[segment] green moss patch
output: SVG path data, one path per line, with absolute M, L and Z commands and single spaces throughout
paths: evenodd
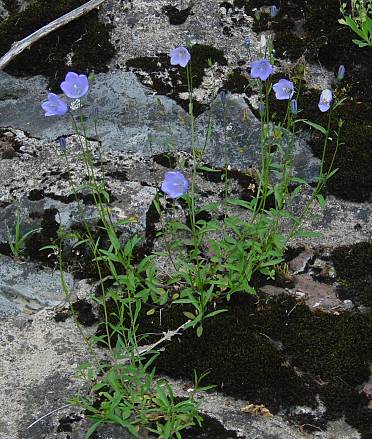
M 236 295 L 230 302 L 218 305 L 229 311 L 205 321 L 203 335 L 199 339 L 192 329 L 169 343 L 157 361 L 158 371 L 173 377 L 192 379 L 193 369 L 210 372 L 204 383 L 217 384 L 217 389 L 229 395 L 246 399 L 253 403 L 263 404 L 273 412 L 283 410 L 290 416 L 292 406 L 305 405 L 313 408 L 317 407 L 316 394 L 327 406 L 326 414 L 294 418 L 297 422 L 308 423 L 310 417 L 313 425 L 321 427 L 329 420 L 345 416 L 346 421 L 360 430 L 364 439 L 371 438 L 372 412 L 367 410 L 368 400 L 357 388 L 369 378 L 369 364 L 372 353 L 372 313 L 335 315 L 310 312 L 308 307 L 286 296 L 262 300 L 246 295 Z M 141 332 L 159 332 L 178 327 L 185 319 L 183 315 L 184 308 L 173 307 L 162 311 L 161 320 L 159 313 L 144 317 L 140 327 Z
M 363 305 L 372 308 L 372 275 L 371 271 L 372 263 L 372 242 L 362 242 L 351 246 L 345 246 L 335 249 L 332 253 L 331 258 L 337 273 L 339 284 L 338 294 L 341 299 L 349 299 L 357 305 Z
M 87 73 L 91 71 L 100 72 L 107 71 L 107 64 L 114 54 L 114 49 L 109 40 L 109 26 L 99 22 L 97 11 L 93 11 L 88 14 L 51 33 L 34 44 L 30 50 L 26 50 L 19 55 L 7 66 L 6 71 L 14 76 L 46 75 L 49 80 L 49 87 L 56 92 L 60 92 L 59 85 L 68 71 Z M 86 0 L 57 0 L 52 2 L 45 0 L 37 0 L 21 12 L 14 12 L 0 24 L 0 54 L 6 53 L 10 48 L 13 42 L 23 38 L 55 19 L 83 4 Z M 70 54 L 72 62 L 67 66 L 67 59 Z

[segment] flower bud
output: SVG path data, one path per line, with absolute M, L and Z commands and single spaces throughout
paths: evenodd
M 297 101 L 296 99 L 292 99 L 290 102 L 290 107 L 292 115 L 293 114 L 297 114 L 298 112 L 298 106 Z
M 58 139 L 59 145 L 61 149 L 65 150 L 66 148 L 66 137 L 64 136 L 60 136 Z
M 272 5 L 270 9 L 270 14 L 271 18 L 273 18 L 277 15 L 279 10 L 276 5 Z
M 341 81 L 344 77 L 345 75 L 345 67 L 344 65 L 340 65 L 338 69 L 337 80 Z

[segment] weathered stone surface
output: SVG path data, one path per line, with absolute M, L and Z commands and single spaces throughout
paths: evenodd
M 66 400 L 79 389 L 80 384 L 72 378 L 76 365 L 89 359 L 86 347 L 79 333 L 71 319 L 58 323 L 53 320 L 53 311 L 43 310 L 29 317 L 20 315 L 6 318 L 2 322 L 0 333 L 2 349 L 2 360 L 0 364 L 0 385 L 3 390 L 0 394 L 0 406 L 6 410 L 0 420 L 0 434 L 2 439 L 66 439 L 67 435 L 76 439 L 83 439 L 88 424 L 81 411 L 70 406 L 65 408 Z M 304 436 L 294 426 L 290 426 L 280 415 L 269 417 L 256 416 L 245 413 L 241 410 L 248 402 L 225 397 L 216 393 L 203 395 L 202 412 L 218 419 L 227 429 L 236 431 L 240 437 L 251 439 L 300 439 Z M 332 434 L 339 439 L 359 439 L 360 435 L 341 420 L 330 424 L 328 429 L 313 436 L 322 439 L 328 439 Z M 101 427 L 97 439 L 128 439 L 131 437 L 119 427 Z M 182 382 L 169 380 L 176 395 L 183 397 L 187 395 Z M 28 428 L 36 420 L 56 409 L 58 410 Z M 66 432 L 63 427 L 66 423 L 72 428 Z
M 92 107 L 99 107 L 99 133 L 103 148 L 111 151 L 134 152 L 148 157 L 156 153 L 169 150 L 170 145 L 174 145 L 171 149 L 191 151 L 191 131 L 190 118 L 184 110 L 169 98 L 162 96 L 155 96 L 140 84 L 132 72 L 115 71 L 108 74 L 98 75 L 85 104 L 87 114 Z M 222 167 L 226 159 L 233 168 L 244 170 L 260 163 L 260 123 L 255 117 L 242 97 L 236 96 L 227 98 L 225 120 L 220 99 L 216 98 L 211 105 L 211 113 L 204 113 L 196 119 L 196 135 L 195 146 L 202 150 L 210 123 L 212 127 L 210 139 L 205 148 L 205 160 L 215 166 Z M 40 76 L 26 80 L 16 79 L 0 71 L 0 97 L 1 127 L 11 127 L 26 131 L 32 136 L 55 140 L 61 135 L 73 134 L 74 130 L 68 117 L 45 117 L 40 106 L 41 102 L 46 99 L 46 83 Z M 298 176 L 312 181 L 318 173 L 319 160 L 313 158 L 304 140 L 298 139 L 295 144 L 294 159 Z M 244 124 L 240 121 L 245 113 L 249 123 Z M 225 123 L 227 135 L 225 139 Z
M 19 262 L 5 256 L 0 255 L 0 316 L 22 312 L 26 314 L 34 313 L 44 307 L 56 306 L 65 300 L 64 293 L 61 286 L 60 271 L 53 271 L 48 268 L 41 268 L 36 264 L 28 262 Z M 68 273 L 64 273 L 66 284 L 70 290 L 73 290 L 74 284 L 72 276 Z
M 112 199 L 112 211 L 118 219 L 135 218 L 135 222 L 123 229 L 123 242 L 135 232 L 142 232 L 149 225 L 148 210 L 167 169 L 152 162 L 151 156 L 164 150 L 191 150 L 190 119 L 187 113 L 169 97 L 157 95 L 146 72 L 142 72 L 141 84 L 134 73 L 126 71 L 126 62 L 132 58 L 168 53 L 171 48 L 188 42 L 212 45 L 223 50 L 229 65 L 206 69 L 201 86 L 194 91 L 198 103 L 211 104 L 211 121 L 213 128 L 205 153 L 205 160 L 212 165 L 223 166 L 225 161 L 224 117 L 220 100 L 216 94 L 228 74 L 239 65 L 246 67 L 250 55 L 261 58 L 267 38 L 252 33 L 252 18 L 240 13 L 238 25 L 234 25 L 229 8 L 210 0 L 196 1 L 184 24 L 172 26 L 161 8 L 168 5 L 168 0 L 137 0 L 133 1 L 106 1 L 100 11 L 101 19 L 113 23 L 112 40 L 118 50 L 109 74 L 98 74 L 82 110 L 88 114 L 93 106 L 99 109 L 99 132 L 104 152 L 103 164 L 107 172 Z M 82 439 L 88 423 L 83 419 L 72 423 L 73 432 L 58 431 L 64 416 L 82 415 L 71 406 L 55 413 L 27 429 L 34 420 L 65 404 L 66 399 L 79 387 L 72 377 L 75 366 L 87 359 L 87 352 L 71 319 L 57 324 L 52 318 L 55 312 L 40 308 L 57 305 L 62 299 L 58 272 L 42 268 L 29 262 L 22 264 L 1 256 L 0 262 L 0 310 L 1 324 L 0 401 L 0 439 L 65 439 L 70 435 L 75 439 Z M 6 129 L 1 134 L 0 157 L 0 243 L 5 244 L 9 238 L 6 225 L 10 225 L 10 234 L 14 233 L 15 210 L 14 197 L 19 201 L 22 233 L 41 226 L 42 216 L 48 210 L 56 210 L 55 219 L 59 227 L 69 228 L 81 225 L 79 207 L 70 194 L 69 173 L 77 185 L 83 182 L 84 170 L 79 161 L 80 148 L 69 118 L 45 118 L 39 104 L 47 97 L 46 79 L 40 77 L 16 79 L 0 71 L 0 126 Z M 305 228 L 320 230 L 323 237 L 305 240 L 311 246 L 325 245 L 331 247 L 370 240 L 372 236 L 372 208 L 370 204 L 350 203 L 328 196 L 326 209 L 322 210 L 316 206 L 312 212 L 318 216 L 305 222 Z M 239 431 L 242 436 L 251 439 L 299 439 L 304 436 L 294 427 L 287 424 L 279 415 L 272 418 L 256 417 L 240 412 L 245 403 L 214 394 L 206 396 L 203 411 L 220 419 L 227 428 Z M 228 96 L 226 118 L 226 155 L 232 167 L 245 171 L 259 161 L 259 125 L 243 96 L 238 94 Z M 319 161 L 313 158 L 304 137 L 296 139 L 294 164 L 298 175 L 311 182 L 317 174 Z M 328 431 L 313 433 L 315 438 L 359 439 L 360 435 L 340 420 L 329 424 Z M 200 203 L 217 201 L 223 186 L 198 175 L 196 185 Z M 308 84 L 324 88 L 329 86 L 332 73 L 318 67 L 310 72 Z M 196 119 L 196 146 L 203 146 L 210 115 L 206 112 Z M 114 426 L 100 429 L 99 439 L 126 439 L 130 436 Z M 89 200 L 84 200 L 84 214 L 93 225 L 98 219 L 95 208 Z M 69 164 L 56 146 L 59 135 L 67 135 Z M 315 281 L 302 275 L 301 289 L 312 289 Z M 246 34 L 252 38 L 251 55 L 242 45 Z M 330 286 L 322 290 L 321 298 L 330 293 L 332 305 L 337 301 Z M 181 383 L 173 382 L 177 395 L 185 395 Z M 307 199 L 305 194 L 298 198 L 297 208 L 303 207 Z M 239 191 L 238 182 L 231 182 L 232 189 Z M 303 244 L 303 238 L 294 240 L 291 244 Z M 98 142 L 90 142 L 97 154 Z M 370 395 L 370 382 L 363 390 Z M 229 35 L 221 30 L 225 26 L 229 27 Z M 75 285 L 72 277 L 68 276 L 69 285 Z M 186 154 L 181 157 L 190 162 L 190 156 Z M 181 10 L 185 2 L 176 2 Z M 167 70 L 159 73 L 167 79 Z M 257 103 L 253 97 L 249 101 L 253 106 Z M 97 176 L 100 164 L 96 159 Z M 0 20 L 3 13 L 0 1 Z M 187 165 L 185 173 L 191 177 Z
M 6 18 L 9 14 L 7 10 L 4 6 L 3 2 L 1 0 L 0 5 L 0 21 Z

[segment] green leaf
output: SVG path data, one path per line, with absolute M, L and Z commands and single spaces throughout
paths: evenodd
M 196 332 L 197 336 L 198 337 L 200 338 L 203 332 L 203 328 L 204 327 L 200 326 L 198 327 Z
M 197 171 L 204 171 L 217 173 L 221 173 L 221 170 L 217 170 L 213 168 L 211 168 L 207 166 L 199 166 L 197 169 Z
M 229 204 L 246 208 L 247 209 L 252 210 L 255 200 L 248 202 L 244 200 L 238 199 L 228 199 L 225 201 Z
M 326 202 L 323 196 L 321 195 L 323 194 L 317 194 L 316 198 L 317 198 L 318 201 L 321 208 L 323 209 L 325 207 L 326 203 Z
M 210 318 L 222 313 L 227 312 L 227 309 L 220 309 L 222 310 L 217 310 L 210 313 L 205 316 L 205 318 Z
M 327 130 L 323 127 L 320 125 L 313 122 L 309 121 L 305 119 L 299 119 L 293 122 L 295 123 L 302 122 L 314 128 L 319 131 L 324 135 L 328 134 L 327 133 Z
M 296 236 L 298 237 L 311 238 L 318 238 L 322 237 L 321 233 L 318 232 L 308 231 L 300 229 L 300 230 L 296 232 Z
M 188 318 L 192 320 L 194 320 L 196 318 L 194 314 L 190 312 L 183 312 L 184 315 Z
M 363 41 L 355 39 L 353 39 L 352 42 L 360 47 L 360 48 L 368 46 L 369 44 Z
M 87 431 L 85 435 L 85 439 L 89 439 L 91 436 L 96 430 L 99 425 L 103 423 L 103 422 L 104 421 L 100 420 L 96 422 L 87 430 Z

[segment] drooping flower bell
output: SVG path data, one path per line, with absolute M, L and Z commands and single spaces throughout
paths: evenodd
M 48 92 L 48 100 L 44 102 L 43 102 L 41 106 L 45 113 L 45 116 L 62 116 L 67 113 L 68 109 L 68 107 L 66 103 L 55 94 L 50 92 L 49 94 Z
M 290 102 L 290 109 L 292 114 L 296 115 L 298 112 L 298 104 L 296 99 L 292 99 Z
M 344 79 L 345 73 L 346 70 L 344 65 L 340 65 L 338 69 L 337 80 L 340 81 Z
M 244 39 L 244 43 L 243 43 L 246 48 L 249 49 L 250 49 L 251 45 L 252 45 L 252 41 L 250 37 L 248 36 L 247 35 Z
M 280 79 L 277 83 L 273 85 L 273 89 L 275 93 L 276 99 L 280 100 L 284 100 L 291 99 L 294 93 L 294 86 L 293 82 L 290 81 L 285 79 Z
M 188 191 L 189 187 L 189 183 L 185 176 L 179 171 L 170 171 L 165 173 L 164 180 L 161 186 L 161 189 L 165 194 L 171 198 L 177 198 L 183 195 Z
M 171 65 L 179 65 L 182 67 L 186 67 L 191 58 L 191 56 L 187 48 L 182 46 L 175 48 L 170 51 L 170 61 Z
M 326 90 L 323 90 L 320 96 L 320 101 L 319 99 L 318 107 L 321 112 L 326 112 L 329 110 L 332 100 L 333 100 L 332 91 L 328 89 L 324 89 Z
M 59 145 L 62 150 L 65 150 L 67 146 L 66 141 L 66 137 L 64 136 L 60 136 L 58 139 L 58 141 Z
M 276 17 L 279 11 L 279 10 L 276 5 L 272 5 L 270 9 L 270 14 L 271 18 L 272 18 Z
M 87 76 L 83 74 L 79 75 L 74 72 L 68 72 L 66 76 L 64 81 L 62 82 L 60 86 L 65 95 L 70 98 L 74 99 L 78 99 L 86 95 L 89 89 L 89 82 Z
M 266 59 L 262 59 L 257 61 L 252 62 L 250 66 L 251 68 L 251 77 L 254 78 L 258 78 L 264 81 L 273 73 L 273 68 L 271 64 Z

